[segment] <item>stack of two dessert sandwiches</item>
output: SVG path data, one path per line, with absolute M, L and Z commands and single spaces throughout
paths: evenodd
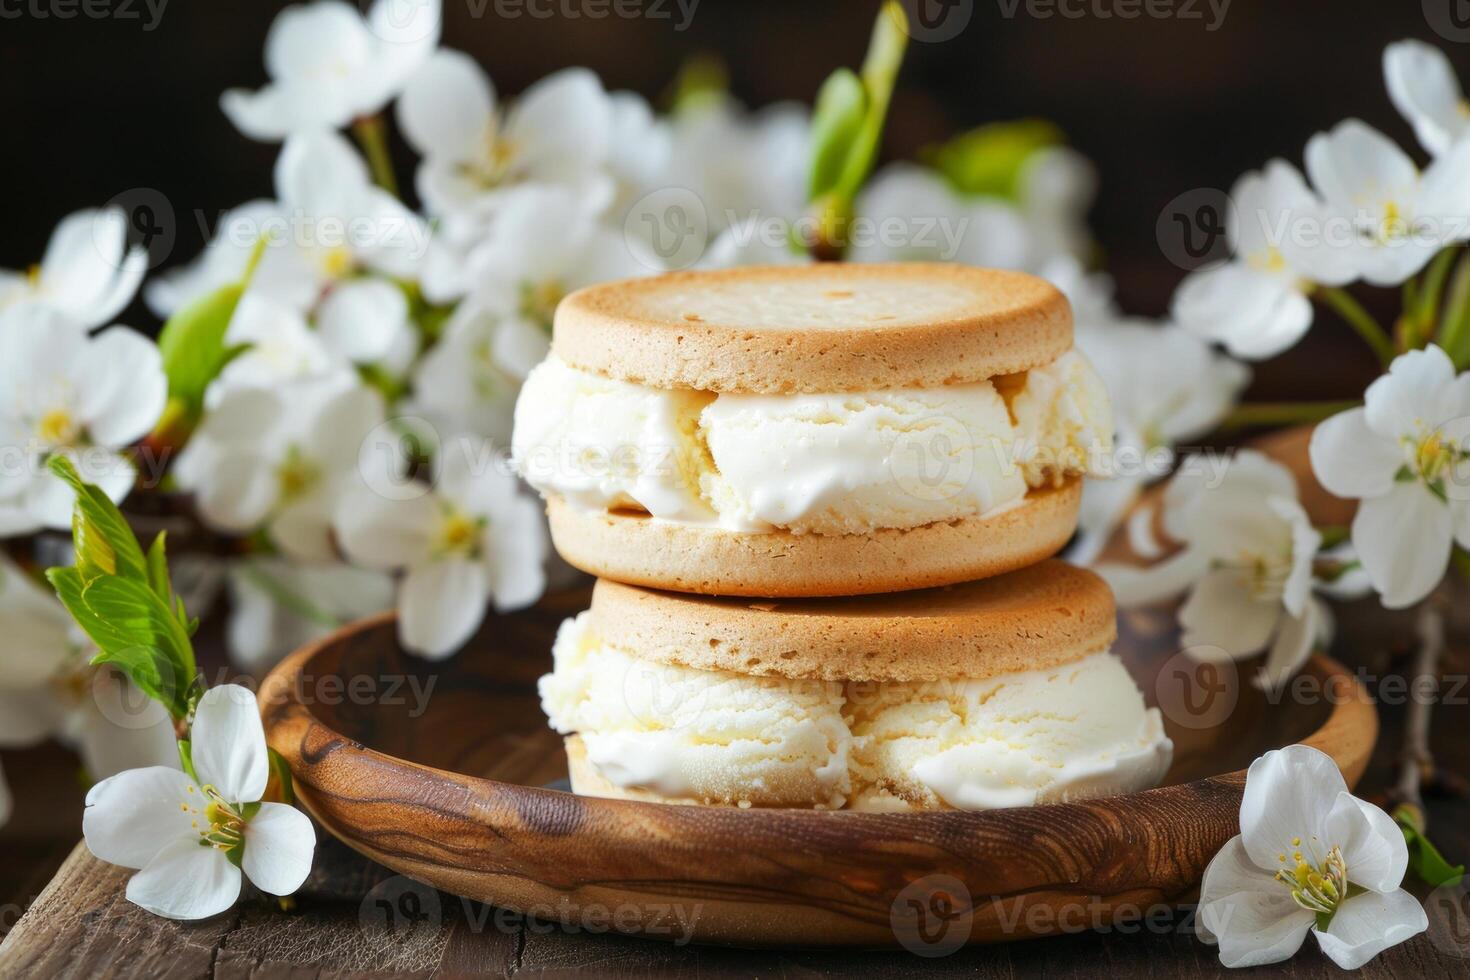
M 596 286 L 569 296 L 556 311 L 551 354 L 528 377 L 516 408 L 514 454 L 519 470 L 546 498 L 554 544 L 568 563 L 599 576 L 589 610 L 562 625 L 539 693 L 553 727 L 565 736 L 573 789 L 580 794 L 686 804 L 904 811 L 1018 806 L 1134 791 L 1159 783 L 1173 747 L 1120 660 L 1109 651 L 1116 634 L 1113 597 L 1096 575 L 1051 558 L 1074 534 L 1083 478 L 1111 447 L 1112 419 L 1105 389 L 1073 344 L 1070 308 L 1053 286 L 1024 274 L 918 263 L 755 268 L 678 274 Z

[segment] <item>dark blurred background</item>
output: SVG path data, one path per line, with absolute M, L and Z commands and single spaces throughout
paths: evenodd
M 1412 148 L 1412 135 L 1393 110 L 1383 88 L 1379 58 L 1387 41 L 1414 36 L 1439 44 L 1470 72 L 1470 46 L 1436 33 L 1458 0 L 1231 2 L 1191 0 L 948 0 L 948 16 L 970 18 L 953 40 L 911 44 L 885 140 L 886 158 L 912 158 L 921 146 L 982 122 L 1036 116 L 1054 120 L 1098 167 L 1102 188 L 1090 220 L 1125 309 L 1159 315 L 1182 274 L 1155 241 L 1155 223 L 1170 200 L 1194 188 L 1228 188 L 1241 172 L 1279 154 L 1299 163 L 1305 139 L 1348 115 L 1361 116 Z M 219 210 L 270 192 L 275 147 L 238 136 L 217 106 L 224 88 L 263 84 L 262 48 L 268 26 L 285 2 L 170 0 L 156 19 L 143 0 L 84 0 L 110 16 L 88 17 L 80 0 L 0 0 L 0 90 L 6 94 L 6 150 L 0 157 L 9 218 L 0 247 L 0 267 L 21 268 L 37 260 L 58 217 L 136 188 L 155 188 L 166 197 L 180 220 L 170 264 L 196 255 Z M 507 96 L 558 67 L 580 64 L 594 68 L 611 88 L 632 88 L 656 99 L 691 54 L 713 52 L 727 64 L 735 94 L 751 105 L 810 97 L 832 67 L 859 63 L 878 0 L 698 0 L 688 23 L 675 0 L 643 0 L 664 16 L 601 19 L 496 15 L 519 7 L 494 0 L 445 0 L 445 45 L 473 53 Z M 1257 391 L 1276 398 L 1289 380 L 1297 397 L 1317 396 L 1328 382 L 1290 366 L 1344 359 L 1340 370 L 1369 377 L 1371 363 L 1334 324 L 1318 331 L 1294 355 L 1261 371 Z M 545 0 L 540 9 L 578 9 L 577 0 Z M 148 316 L 139 303 L 130 322 L 146 327 Z

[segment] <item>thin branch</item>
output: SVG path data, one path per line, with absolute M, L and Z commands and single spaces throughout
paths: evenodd
M 1419 642 L 1410 676 L 1408 710 L 1400 759 L 1401 771 L 1394 793 L 1401 803 L 1414 807 L 1423 821 L 1424 809 L 1422 790 L 1426 777 L 1432 774 L 1433 765 L 1429 741 L 1430 722 L 1434 699 L 1431 689 L 1437 690 L 1438 665 L 1445 648 L 1445 628 L 1443 616 L 1437 597 L 1431 597 L 1420 608 L 1416 626 Z M 1430 678 L 1428 682 L 1420 681 L 1424 677 Z
M 1387 332 L 1353 296 L 1340 287 L 1322 287 L 1316 291 L 1324 302 L 1335 310 L 1368 344 L 1383 365 L 1387 366 L 1396 355 L 1396 349 Z
M 1342 401 L 1249 403 L 1238 406 L 1221 421 L 1219 429 L 1223 434 L 1250 428 L 1315 423 L 1361 405 L 1361 400 Z

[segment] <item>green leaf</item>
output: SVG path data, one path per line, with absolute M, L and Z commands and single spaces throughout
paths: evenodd
M 177 746 L 180 758 L 180 762 L 184 772 L 198 783 L 198 778 L 192 760 L 192 742 L 188 739 L 178 739 Z
M 808 185 L 808 200 L 815 200 L 833 190 L 846 166 L 846 161 L 866 115 L 868 100 L 862 81 L 850 69 L 840 68 L 828 76 L 818 93 L 813 114 L 811 133 L 812 146 Z
M 1393 815 L 1404 835 L 1409 853 L 1409 869 L 1424 882 L 1435 888 L 1460 880 L 1466 874 L 1464 865 L 1451 865 L 1423 833 L 1419 827 L 1413 813 L 1404 807 L 1398 807 Z
M 73 512 L 73 539 L 77 567 L 86 581 L 101 575 L 116 575 L 140 581 L 147 581 L 147 568 L 143 553 L 130 527 L 117 507 L 100 488 L 84 482 L 70 459 L 60 455 L 49 458 L 48 468 L 70 486 L 77 496 Z
M 1460 258 L 1451 277 L 1441 310 L 1438 332 L 1435 340 L 1448 354 L 1458 370 L 1470 367 L 1470 252 Z
M 112 576 L 97 579 L 86 585 L 82 599 L 93 613 L 136 642 L 152 644 L 170 660 L 188 684 L 192 682 L 197 672 L 186 623 L 181 621 L 167 603 L 159 598 L 145 583 Z
M 244 283 L 233 283 L 191 302 L 168 319 L 159 335 L 158 342 L 171 397 L 183 405 L 186 416 L 192 423 L 202 415 L 204 391 L 242 347 L 226 347 L 225 335 L 245 288 Z
M 876 19 L 867 54 L 860 74 L 866 97 L 866 111 L 862 124 L 855 134 L 841 174 L 834 188 L 835 192 L 849 200 L 856 196 L 874 166 L 887 113 L 909 38 L 906 12 L 901 5 L 893 0 L 886 0 Z
M 166 531 L 160 531 L 147 553 L 146 560 L 147 582 L 157 596 L 167 604 L 172 601 L 173 596 L 166 556 Z
M 280 788 L 280 802 L 291 805 L 295 802 L 293 778 L 288 764 L 283 756 L 273 748 L 268 748 L 268 757 L 271 771 L 277 778 Z
M 945 143 L 922 151 L 921 158 L 937 169 L 957 191 L 963 194 L 992 196 L 1014 201 L 1019 199 L 1024 166 L 1037 151 L 1062 143 L 1062 131 L 1046 120 L 1028 119 L 1018 121 L 987 124 L 958 135 Z

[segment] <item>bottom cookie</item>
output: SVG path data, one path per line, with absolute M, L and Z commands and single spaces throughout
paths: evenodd
M 1040 562 L 1065 546 L 1075 530 L 1081 495 L 1081 480 L 1073 480 L 1059 487 L 1032 491 L 1017 505 L 990 515 L 905 529 L 886 529 L 867 534 L 832 535 L 788 532 L 746 533 L 660 521 L 641 514 L 582 511 L 553 496 L 546 501 L 551 531 L 558 554 L 577 568 L 603 578 L 646 587 L 712 595 L 766 597 L 844 596 L 885 593 L 952 585 L 1002 574 Z

